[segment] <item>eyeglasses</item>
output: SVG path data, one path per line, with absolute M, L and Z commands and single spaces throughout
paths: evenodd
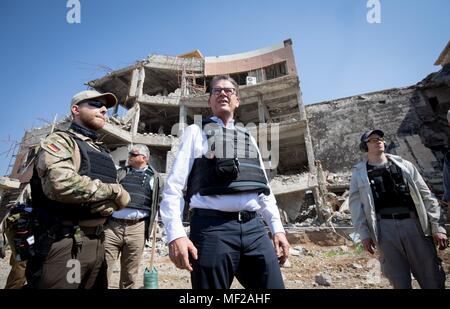
M 227 96 L 230 96 L 236 93 L 236 89 L 234 88 L 212 88 L 212 94 L 216 95 L 216 96 L 220 94 L 223 90 Z
M 367 143 L 373 143 L 384 142 L 384 138 L 371 138 L 367 140 Z
M 106 106 L 104 102 L 102 101 L 92 100 L 88 100 L 90 101 L 85 101 L 80 103 L 85 103 L 92 107 L 99 108 L 103 108 L 101 107 Z
M 140 155 L 144 156 L 142 154 L 130 152 L 129 153 L 128 152 L 129 156 L 134 157 L 136 157 Z

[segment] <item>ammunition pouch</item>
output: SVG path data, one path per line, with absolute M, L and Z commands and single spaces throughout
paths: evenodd
M 215 170 L 218 178 L 224 180 L 225 182 L 234 180 L 237 178 L 239 171 L 239 163 L 238 158 L 215 158 L 216 162 L 216 166 Z

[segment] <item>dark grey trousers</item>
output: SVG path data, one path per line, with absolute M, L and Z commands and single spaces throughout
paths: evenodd
M 190 238 L 198 250 L 198 261 L 192 261 L 194 270 L 191 274 L 192 288 L 197 289 L 229 289 L 235 276 L 244 288 L 274 289 L 283 289 L 284 285 L 280 268 L 273 244 L 268 236 L 261 219 L 255 218 L 245 223 L 234 220 L 206 216 L 192 215 L 191 220 Z
M 411 281 L 411 272 L 417 280 L 421 288 L 432 289 L 445 289 L 445 275 L 440 258 L 437 255 L 436 249 L 432 237 L 426 237 L 423 232 L 417 218 L 408 218 L 403 220 L 391 219 L 382 219 L 378 220 L 379 234 L 379 244 L 381 269 L 383 273 L 389 280 L 394 288 L 403 289 L 408 289 L 412 288 Z

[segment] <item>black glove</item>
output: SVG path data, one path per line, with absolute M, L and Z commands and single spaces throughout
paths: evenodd
M 239 171 L 239 162 L 237 158 L 229 159 L 226 158 L 222 159 L 217 158 L 216 161 L 216 171 L 217 177 L 218 177 L 222 180 L 227 181 L 231 181 L 236 179 Z

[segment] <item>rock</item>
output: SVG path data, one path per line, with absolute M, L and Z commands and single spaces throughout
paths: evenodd
M 363 267 L 363 266 L 357 263 L 352 263 L 351 266 L 353 269 L 362 269 Z
M 302 254 L 297 250 L 296 250 L 293 248 L 289 248 L 289 255 L 294 256 L 299 256 Z
M 339 249 L 346 253 L 350 251 L 349 250 L 348 246 L 344 245 L 343 245 L 339 247 Z
M 283 268 L 292 268 L 292 264 L 290 263 L 289 259 L 286 259 L 285 263 L 282 265 L 280 266 Z
M 308 252 L 309 251 L 305 248 L 301 246 L 295 246 L 293 249 L 297 251 L 302 254 L 307 254 Z
M 331 286 L 332 282 L 331 276 L 330 276 L 326 274 L 319 274 L 315 276 L 315 282 L 320 285 L 325 286 Z

